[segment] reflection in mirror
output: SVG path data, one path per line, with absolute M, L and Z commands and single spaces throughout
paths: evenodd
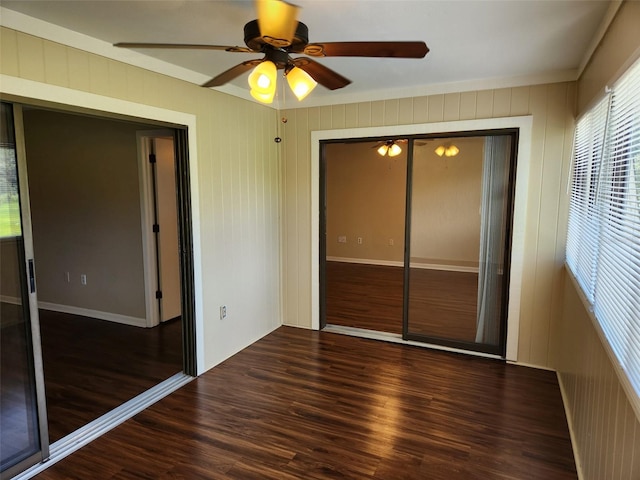
M 410 232 L 410 259 L 407 314 L 407 335 L 411 338 L 457 346 L 481 344 L 489 351 L 497 353 L 502 341 L 505 282 L 503 277 L 506 240 L 505 234 L 508 221 L 508 202 L 511 144 L 510 136 L 488 136 L 439 139 L 436 148 L 423 148 L 417 142 L 413 151 Z M 442 150 L 452 145 L 456 145 L 457 155 L 440 155 L 438 149 Z
M 343 143 L 332 143 L 325 145 L 326 172 L 326 321 L 330 324 L 396 334 L 402 334 L 403 290 L 403 267 L 405 224 L 407 141 L 400 141 L 401 152 L 394 156 L 381 156 L 378 149 L 387 143 L 374 141 Z
M 329 325 L 382 332 L 409 340 L 504 356 L 506 332 L 506 314 L 513 185 L 514 146 L 515 132 L 506 132 L 449 137 L 435 135 L 324 143 L 323 150 L 324 243 L 324 318 Z M 395 143 L 403 146 L 399 156 L 381 155 L 380 148 Z

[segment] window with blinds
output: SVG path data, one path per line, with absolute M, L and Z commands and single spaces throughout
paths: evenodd
M 640 396 L 640 62 L 636 62 L 621 78 L 601 101 L 578 121 L 575 136 L 567 244 L 567 263 L 593 307 L 593 312 L 622 368 L 639 398 Z

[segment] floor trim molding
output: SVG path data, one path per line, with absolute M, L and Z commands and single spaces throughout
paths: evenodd
M 16 476 L 11 480 L 27 480 L 40 473 L 53 465 L 129 419 L 194 379 L 194 377 L 179 373 L 155 386 L 81 428 L 54 443 L 50 447 L 50 455 L 47 460 L 36 465 Z
M 38 301 L 38 308 L 44 310 L 76 315 L 123 324 L 133 326 L 146 328 L 147 324 L 146 319 L 108 312 L 99 311 L 73 306 L 58 304 L 48 302 Z
M 459 353 L 474 356 L 492 359 L 504 360 L 502 356 L 460 349 L 410 340 L 404 340 L 400 334 L 390 333 L 331 324 L 327 324 L 321 331 L 331 333 L 340 334 L 363 338 L 413 346 L 435 350 L 439 350 L 454 353 Z
M 581 466 L 581 460 L 577 445 L 577 438 L 574 429 L 569 401 L 560 372 L 556 372 L 557 379 L 562 399 L 564 409 L 570 435 L 571 442 L 578 479 L 581 480 L 585 479 Z
M 479 273 L 479 267 L 474 266 L 447 264 L 425 263 L 413 261 L 410 264 L 410 268 L 436 270 L 469 273 Z M 404 267 L 404 262 L 400 261 L 369 259 L 343 257 L 327 256 L 326 261 L 336 262 L 360 264 L 383 266 Z

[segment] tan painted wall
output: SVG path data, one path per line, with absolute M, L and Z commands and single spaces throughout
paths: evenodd
M 378 142 L 332 143 L 326 146 L 327 170 L 327 256 L 372 261 L 404 262 L 404 249 L 407 160 L 407 145 L 398 157 L 380 157 L 374 147 Z M 455 139 L 461 151 L 455 158 L 439 157 L 434 153 L 435 146 L 451 140 L 420 142 L 415 146 L 412 194 L 412 239 L 411 254 L 412 262 L 470 267 L 478 267 L 480 232 L 480 210 L 484 137 Z M 338 236 L 347 236 L 347 243 L 338 242 Z M 363 243 L 357 244 L 357 237 L 362 237 Z
M 423 146 L 417 146 L 414 151 L 412 199 L 411 242 L 411 262 L 477 267 L 479 258 L 483 151 L 484 137 L 450 139 L 461 151 L 456 157 L 440 157 L 433 152 L 436 145 L 449 141 L 430 142 Z
M 586 306 L 580 299 L 575 285 L 567 273 L 562 285 L 564 293 L 560 318 L 552 336 L 553 366 L 557 369 L 560 382 L 562 386 L 569 419 L 573 432 L 574 448 L 578 454 L 585 480 L 624 478 L 633 479 L 640 478 L 640 426 L 638 413 L 634 411 L 618 377 L 617 369 L 606 352 L 601 339 L 594 327 Z M 578 83 L 579 113 L 583 112 L 611 79 L 619 75 L 622 68 L 630 63 L 640 51 L 640 1 L 624 2 Z M 568 204 L 568 197 L 562 196 L 562 208 Z
M 622 3 L 606 34 L 593 54 L 579 79 L 577 110 L 580 114 L 597 98 L 603 96 L 605 86 L 610 85 L 634 59 L 640 55 L 640 3 L 636 0 L 630 0 Z
M 116 99 L 192 114 L 196 120 L 199 197 L 202 256 L 199 266 L 202 272 L 202 283 L 195 286 L 202 292 L 204 316 L 204 366 L 209 368 L 253 342 L 280 325 L 280 178 L 278 146 L 273 141 L 279 114 L 270 108 L 102 57 L 2 27 L 0 41 L 0 72 L 5 75 L 36 82 L 45 88 L 49 84 Z M 218 308 L 224 304 L 228 307 L 226 321 L 219 320 Z
M 136 131 L 145 128 L 137 125 L 41 110 L 24 110 L 24 125 L 38 287 L 38 301 L 145 319 L 144 280 Z M 87 285 L 81 285 L 80 274 L 87 274 Z M 69 272 L 71 281 L 67 283 L 64 278 L 64 272 Z
M 283 234 L 283 293 L 284 323 L 291 325 L 310 327 L 311 311 L 311 175 L 318 172 L 310 172 L 310 144 L 312 131 L 375 126 L 394 125 L 527 115 L 533 115 L 533 125 L 524 269 L 521 306 L 518 358 L 520 362 L 543 366 L 550 366 L 549 342 L 551 326 L 559 314 L 561 297 L 558 292 L 563 264 L 566 211 L 558 206 L 565 190 L 572 141 L 575 86 L 572 82 L 494 90 L 478 91 L 290 110 L 285 113 L 288 119 L 284 133 L 283 182 L 284 217 Z
M 406 149 L 397 157 L 381 157 L 374 147 L 376 142 L 342 144 L 341 143 L 327 144 L 325 152 L 327 164 L 327 256 L 374 261 L 404 262 L 405 198 L 406 170 Z M 338 236 L 347 236 L 347 243 L 338 243 Z M 363 244 L 357 244 L 357 236 L 363 237 Z M 389 245 L 389 239 L 394 239 L 394 246 Z

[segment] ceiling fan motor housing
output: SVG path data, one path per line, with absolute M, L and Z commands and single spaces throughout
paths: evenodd
M 289 45 L 283 45 L 276 41 L 262 36 L 259 29 L 258 20 L 253 20 L 244 25 L 244 41 L 249 49 L 260 52 L 265 51 L 266 47 L 281 48 L 287 51 L 301 51 L 308 43 L 308 28 L 303 22 L 298 23 L 294 36 Z

